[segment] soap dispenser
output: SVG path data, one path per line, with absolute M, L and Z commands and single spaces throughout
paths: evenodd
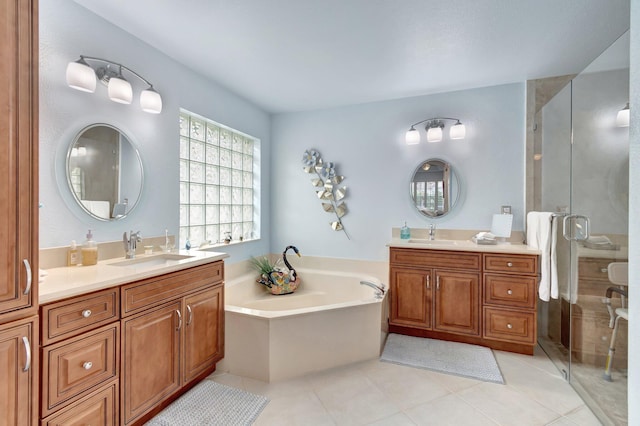
M 68 251 L 67 262 L 67 266 L 76 266 L 80 264 L 81 263 L 80 258 L 80 251 L 77 247 L 76 242 L 75 240 L 72 240 Z
M 404 226 L 401 228 L 400 233 L 400 238 L 403 239 L 409 239 L 410 237 L 410 229 L 407 225 L 405 220 Z
M 81 250 L 82 254 L 82 265 L 87 266 L 96 265 L 98 260 L 98 250 L 97 243 L 93 240 L 93 236 L 91 230 L 88 230 L 88 232 L 86 235 L 87 240 L 84 243 Z

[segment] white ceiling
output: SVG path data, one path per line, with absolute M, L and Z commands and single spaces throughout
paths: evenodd
M 80 4 L 201 74 L 219 83 L 272 113 L 317 109 L 508 83 L 579 72 L 612 42 L 629 28 L 629 0 L 284 0 L 75 0 Z

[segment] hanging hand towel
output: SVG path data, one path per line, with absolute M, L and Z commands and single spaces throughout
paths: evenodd
M 551 278 L 552 253 L 551 249 L 552 243 L 552 213 L 548 212 L 529 212 L 527 215 L 527 244 L 531 247 L 540 250 L 540 273 L 541 273 L 538 293 L 541 300 L 549 301 L 550 296 L 558 297 L 558 292 L 557 277 L 554 279 Z M 555 273 L 557 268 L 553 268 Z M 554 286 L 552 290 L 552 282 Z M 553 254 L 555 255 L 555 249 Z

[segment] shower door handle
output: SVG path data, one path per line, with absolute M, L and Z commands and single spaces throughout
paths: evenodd
M 588 239 L 590 235 L 590 221 L 588 217 L 583 215 L 569 215 L 564 217 L 563 222 L 563 235 L 566 240 L 571 241 L 583 241 Z

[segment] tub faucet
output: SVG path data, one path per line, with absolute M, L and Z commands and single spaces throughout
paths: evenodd
M 376 298 L 381 299 L 382 299 L 385 293 L 384 285 L 382 284 L 379 285 L 369 281 L 364 280 L 359 282 L 361 283 L 359 284 L 368 286 L 376 290 L 376 295 L 375 293 Z
M 125 259 L 131 259 L 135 258 L 135 254 L 137 242 L 142 242 L 142 237 L 139 230 L 136 232 L 130 231 L 128 239 L 125 231 L 123 234 L 123 241 L 125 252 Z

